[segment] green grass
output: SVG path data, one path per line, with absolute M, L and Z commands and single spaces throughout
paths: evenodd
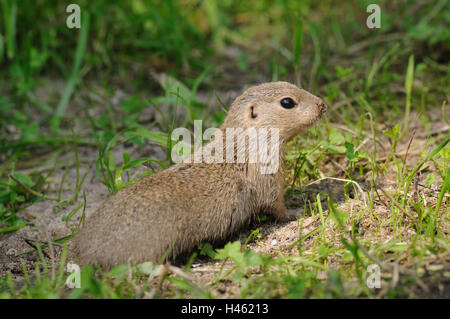
M 0 0 L 0 236 L 37 225 L 24 214 L 27 208 L 41 201 L 51 201 L 55 217 L 66 222 L 68 236 L 31 244 L 31 248 L 17 253 L 37 256 L 32 264 L 22 266 L 23 286 L 17 289 L 13 273 L 0 273 L 0 298 L 98 298 L 189 297 L 298 298 L 397 297 L 432 296 L 432 280 L 448 283 L 449 261 L 449 210 L 450 161 L 447 108 L 450 83 L 449 50 L 449 5 L 446 0 L 434 2 L 410 1 L 403 3 L 379 2 L 382 9 L 382 29 L 366 29 L 366 2 L 353 0 L 337 5 L 332 1 L 183 1 L 116 1 L 77 2 L 82 9 L 82 30 L 71 30 L 65 27 L 65 6 L 63 2 Z M 81 269 L 82 290 L 65 287 L 67 277 L 64 244 L 83 222 L 88 203 L 86 196 L 89 172 L 112 194 L 138 179 L 170 166 L 173 143 L 169 136 L 175 127 L 185 126 L 193 130 L 194 120 L 204 119 L 204 127 L 219 126 L 229 105 L 220 92 L 241 91 L 245 86 L 269 80 L 285 80 L 296 83 L 325 100 L 329 107 L 327 119 L 288 145 L 285 199 L 289 207 L 303 208 L 306 216 L 298 221 L 298 237 L 275 253 L 255 252 L 258 245 L 267 244 L 262 231 L 271 223 L 265 215 L 248 230 L 251 234 L 217 248 L 203 242 L 182 268 L 149 264 L 119 266 L 105 273 L 93 265 Z M 382 289 L 367 288 L 367 266 L 375 263 L 381 267 Z M 214 268 L 213 280 L 201 280 L 193 265 L 197 262 Z M 164 158 L 141 155 L 159 147 Z M 152 169 L 141 170 L 144 164 Z

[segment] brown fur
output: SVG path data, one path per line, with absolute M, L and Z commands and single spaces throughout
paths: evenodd
M 90 218 L 75 237 L 69 248 L 73 261 L 80 264 L 97 262 L 101 267 L 108 268 L 120 263 L 152 261 L 159 262 L 166 252 L 170 250 L 168 258 L 173 259 L 183 252 L 189 251 L 202 241 L 226 239 L 262 211 L 272 214 L 277 218 L 283 219 L 288 215 L 284 205 L 283 194 L 283 177 L 281 167 L 275 174 L 260 174 L 258 163 L 207 163 L 191 164 L 179 163 L 162 172 L 143 178 L 109 198 Z M 226 128 L 275 127 L 280 128 L 280 164 L 283 163 L 285 143 L 314 124 L 326 110 L 324 103 L 317 97 L 286 82 L 274 82 L 259 85 L 248 89 L 234 101 L 221 128 L 224 132 Z M 299 104 L 293 109 L 283 109 L 278 101 L 286 97 L 290 97 Z

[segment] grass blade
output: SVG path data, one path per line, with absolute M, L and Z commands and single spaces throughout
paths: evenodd
M 298 86 L 301 86 L 300 64 L 300 58 L 302 50 L 303 38 L 303 24 L 300 18 L 300 17 L 297 16 L 294 31 L 294 39 L 293 48 L 294 52 L 293 57 L 293 61 L 296 77 L 296 81 Z
M 59 118 L 63 116 L 67 107 L 69 101 L 75 88 L 76 83 L 79 79 L 80 71 L 81 64 L 83 59 L 86 48 L 89 28 L 89 23 L 90 17 L 87 13 L 83 16 L 82 23 L 80 33 L 75 55 L 75 60 L 73 66 L 72 72 L 68 81 L 65 87 L 63 94 L 59 103 L 56 110 L 55 117 Z
M 15 52 L 16 42 L 15 44 L 16 27 L 17 9 L 17 5 L 16 1 L 2 0 L 1 5 L 3 12 L 3 18 L 5 25 L 5 29 L 7 48 L 7 55 L 10 60 L 14 58 Z
M 405 128 L 404 132 L 407 132 L 409 128 L 409 118 L 411 103 L 411 98 L 412 88 L 414 77 L 414 55 L 410 55 L 408 62 L 407 70 L 406 74 L 405 83 L 406 99 L 405 116 L 404 121 L 405 123 L 404 128 Z

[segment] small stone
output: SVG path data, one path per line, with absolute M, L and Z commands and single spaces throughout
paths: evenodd
M 8 256 L 16 255 L 17 254 L 17 250 L 13 248 L 12 248 L 10 249 L 6 252 L 7 257 Z

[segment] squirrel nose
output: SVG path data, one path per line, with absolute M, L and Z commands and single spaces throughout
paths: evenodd
M 327 109 L 327 107 L 325 103 L 321 101 L 318 103 L 318 107 L 320 115 L 324 115 L 322 114 L 326 113 Z

